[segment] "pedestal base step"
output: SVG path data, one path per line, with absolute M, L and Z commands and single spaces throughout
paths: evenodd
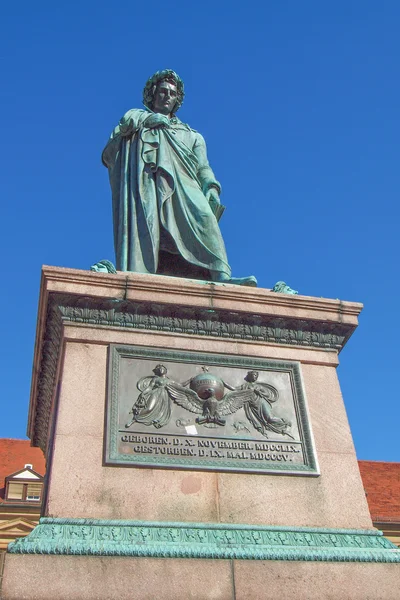
M 18 554 L 112 556 L 180 558 L 246 559 L 261 560 L 355 562 L 374 562 L 395 563 L 400 562 L 400 550 L 377 530 L 364 530 L 252 526 L 248 525 L 135 521 L 55 518 L 42 518 L 39 524 L 28 536 L 9 544 L 8 553 Z

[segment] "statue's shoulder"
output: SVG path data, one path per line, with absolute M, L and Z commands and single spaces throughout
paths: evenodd
M 199 133 L 197 131 L 191 128 L 188 124 L 183 122 L 178 118 L 176 116 L 172 117 L 171 122 L 172 126 L 177 129 L 183 129 L 190 132 L 197 133 Z
M 147 110 L 143 109 L 132 108 L 127 111 L 123 116 L 121 120 L 125 120 L 124 121 L 135 116 L 137 117 L 142 116 L 147 116 L 151 113 Z
M 191 135 L 193 146 L 205 146 L 205 140 L 201 133 L 191 127 L 187 124 L 182 122 L 175 116 L 172 120 L 173 127 L 176 129 L 180 129 L 186 131 Z

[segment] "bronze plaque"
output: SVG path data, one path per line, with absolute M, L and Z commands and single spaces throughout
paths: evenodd
M 152 348 L 112 345 L 110 349 L 105 454 L 105 464 L 162 468 L 319 475 L 312 439 L 302 383 L 299 362 L 283 362 L 245 357 L 164 350 Z

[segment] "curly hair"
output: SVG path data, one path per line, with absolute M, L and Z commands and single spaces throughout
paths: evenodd
M 247 381 L 251 381 L 251 375 L 256 375 L 255 379 L 257 380 L 259 375 L 258 371 L 252 370 L 253 371 L 248 371 L 244 379 Z
M 153 369 L 153 373 L 157 374 L 158 372 L 159 374 L 162 368 L 167 374 L 167 369 L 163 364 L 159 364 Z
M 152 111 L 153 109 L 153 102 L 157 84 L 161 81 L 166 81 L 175 84 L 177 88 L 177 98 L 173 113 L 175 114 L 182 105 L 184 96 L 184 84 L 180 77 L 173 70 L 167 69 L 162 71 L 158 71 L 151 77 L 147 81 L 143 91 L 143 104 Z

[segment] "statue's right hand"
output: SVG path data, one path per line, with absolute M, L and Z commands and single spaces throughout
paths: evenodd
M 165 127 L 169 127 L 170 123 L 169 122 L 169 118 L 166 116 L 160 113 L 153 113 L 144 121 L 143 125 L 148 128 Z

